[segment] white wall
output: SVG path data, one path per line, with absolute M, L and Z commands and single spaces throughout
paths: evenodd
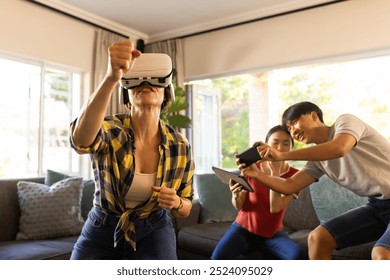
M 16 1 L 0 0 L 1 4 L 0 13 L 0 52 L 11 54 L 40 61 L 48 62 L 74 68 L 84 72 L 90 72 L 92 68 L 94 30 L 91 26 L 26 1 Z
M 50 9 L 24 0 L 0 0 L 0 53 L 30 60 L 38 62 L 42 62 L 78 71 L 84 74 L 83 89 L 81 100 L 86 100 L 94 90 L 91 86 L 92 73 L 93 69 L 94 45 L 96 27 L 92 25 Z M 135 42 L 139 37 L 132 33 L 123 32 L 123 34 L 129 36 Z
M 299 64 L 310 61 L 317 61 L 336 56 L 347 56 L 362 52 L 374 52 L 390 49 L 390 37 L 388 31 L 390 24 L 390 0 L 353 0 L 319 8 L 252 23 L 231 28 L 186 38 L 183 43 L 185 66 L 185 80 L 187 81 L 230 74 L 241 73 L 247 71 L 257 71 L 282 66 Z
M 92 91 L 90 79 L 92 71 L 93 63 L 94 38 L 96 27 L 27 1 L 15 0 L 0 0 L 0 54 L 9 55 L 23 59 L 31 60 L 39 63 L 43 62 L 52 65 L 63 67 L 84 73 L 84 85 L 81 99 L 86 99 Z M 89 159 L 82 156 L 83 176 L 89 177 Z
M 30 59 L 61 65 L 81 71 L 85 73 L 91 73 L 93 64 L 94 35 L 96 28 L 94 26 L 33 3 L 27 1 L 15 0 L 0 0 L 0 52 Z M 135 40 L 139 39 L 133 34 L 125 34 Z
M 387 30 L 390 25 L 390 0 L 353 0 L 319 8 L 213 32 L 187 38 L 183 40 L 185 67 L 185 81 L 191 80 L 272 68 L 325 59 L 329 57 L 355 54 L 361 52 L 381 51 L 390 49 L 390 36 L 387 36 Z M 94 35 L 95 27 L 29 2 L 17 0 L 0 0 L 0 52 L 7 53 L 75 68 L 87 73 L 91 73 Z M 135 38 L 133 34 L 129 34 L 130 38 Z

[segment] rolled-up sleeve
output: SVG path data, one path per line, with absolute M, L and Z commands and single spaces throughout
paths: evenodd
M 102 142 L 102 131 L 100 130 L 95 139 L 93 143 L 88 147 L 82 147 L 75 144 L 73 134 L 74 130 L 76 125 L 77 119 L 70 124 L 69 133 L 70 137 L 70 142 L 71 146 L 77 153 L 82 154 L 89 154 L 94 153 L 98 150 L 100 149 Z

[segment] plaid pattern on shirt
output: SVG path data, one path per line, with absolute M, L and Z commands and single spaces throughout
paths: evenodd
M 94 142 L 90 147 L 79 147 L 74 144 L 72 136 L 77 120 L 72 122 L 70 128 L 70 138 L 71 146 L 80 154 L 90 154 L 96 185 L 94 204 L 99 206 L 106 212 L 120 217 L 114 236 L 114 247 L 123 236 L 136 250 L 134 235 L 136 230 L 132 220 L 138 217 L 145 218 L 153 211 L 159 209 L 157 201 L 158 192 L 154 192 L 148 201 L 143 205 L 130 209 L 125 208 L 125 195 L 131 186 L 135 170 L 134 157 L 134 151 L 135 147 L 133 131 L 131 127 L 131 117 L 127 114 L 120 114 L 104 118 L 102 126 Z M 194 169 L 194 165 L 189 144 L 186 138 L 169 126 L 160 121 L 161 143 L 159 150 L 160 155 L 155 186 L 172 188 L 177 191 L 177 195 L 185 198 L 192 199 L 193 195 L 192 181 Z

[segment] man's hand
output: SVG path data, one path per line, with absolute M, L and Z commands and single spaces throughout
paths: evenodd
M 262 158 L 263 160 L 272 161 L 279 161 L 283 160 L 282 155 L 283 153 L 276 149 L 264 143 L 260 143 L 262 144 L 257 147 L 257 150 Z

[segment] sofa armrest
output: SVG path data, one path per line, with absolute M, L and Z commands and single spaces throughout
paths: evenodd
M 177 231 L 182 228 L 190 225 L 199 223 L 200 211 L 200 204 L 198 200 L 196 199 L 195 198 L 192 202 L 192 208 L 190 214 L 185 218 L 173 218 L 174 226 L 176 230 Z
M 44 177 L 34 177 L 32 178 L 24 178 L 4 179 L 0 179 L 0 195 L 1 199 L 0 208 L 0 224 L 2 225 L 2 229 L 0 232 L 0 241 L 9 241 L 14 240 L 18 231 L 20 214 L 20 210 L 18 197 L 17 192 L 17 185 L 19 181 L 24 181 L 40 183 L 44 183 Z

